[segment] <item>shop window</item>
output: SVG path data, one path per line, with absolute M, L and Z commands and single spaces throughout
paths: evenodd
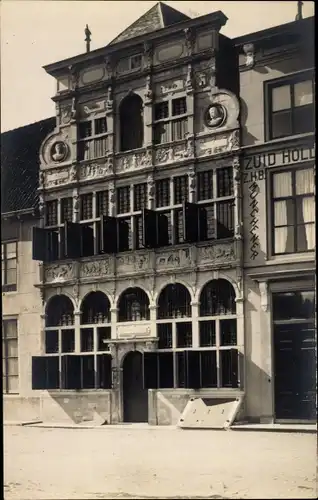
M 312 167 L 306 168 L 300 167 L 272 173 L 272 219 L 273 237 L 272 250 L 274 255 L 313 251 L 315 247 L 315 216 L 314 171 Z
M 311 72 L 304 73 L 295 75 L 267 83 L 267 92 L 269 108 L 268 113 L 268 133 L 269 139 L 274 139 L 312 132 L 314 132 L 314 99 L 314 86 L 313 77 Z
M 123 99 L 120 105 L 120 151 L 127 151 L 143 147 L 143 103 L 141 98 L 135 94 L 131 94 Z
M 16 319 L 2 319 L 2 353 L 3 375 L 3 392 L 9 394 L 19 393 L 19 365 L 18 342 L 18 323 Z
M 150 316 L 149 309 L 149 299 L 146 293 L 142 289 L 138 288 L 130 288 L 125 290 L 119 299 L 118 304 L 118 321 L 136 321 L 149 320 Z

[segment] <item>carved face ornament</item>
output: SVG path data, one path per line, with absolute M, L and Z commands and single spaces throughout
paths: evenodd
M 213 104 L 207 109 L 205 119 L 207 126 L 212 127 L 217 127 L 221 126 L 224 122 L 226 117 L 226 111 L 224 107 L 222 105 L 218 104 Z
M 54 162 L 60 162 L 64 160 L 66 158 L 68 150 L 66 143 L 62 142 L 63 141 L 59 141 L 54 144 L 53 145 L 51 149 L 51 157 Z

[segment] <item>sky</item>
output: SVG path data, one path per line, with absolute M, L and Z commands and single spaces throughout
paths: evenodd
M 44 71 L 43 66 L 85 52 L 84 30 L 87 23 L 92 33 L 91 51 L 104 46 L 153 6 L 157 1 L 101 1 L 87 0 L 77 1 L 57 0 L 2 0 L 0 4 L 1 26 L 1 132 L 19 127 L 55 115 L 55 108 L 51 98 L 55 92 L 55 80 Z M 297 13 L 297 1 L 195 1 L 166 1 L 168 5 L 192 17 L 196 17 L 220 10 L 228 17 L 228 21 L 221 31 L 225 36 L 234 37 L 293 21 Z M 303 3 L 303 17 L 314 16 L 314 2 L 307 1 Z

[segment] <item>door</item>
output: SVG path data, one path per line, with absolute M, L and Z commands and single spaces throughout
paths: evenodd
M 123 395 L 124 417 L 124 422 L 148 422 L 148 390 L 143 388 L 143 373 L 142 354 L 137 351 L 132 351 L 127 354 L 123 363 Z
M 275 383 L 275 413 L 276 419 L 316 420 L 316 372 L 315 349 L 315 329 L 313 323 L 297 323 L 297 321 L 292 324 L 287 324 L 275 325 L 274 329 Z

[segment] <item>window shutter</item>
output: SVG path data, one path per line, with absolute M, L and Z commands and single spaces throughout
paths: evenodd
M 49 261 L 53 261 L 58 260 L 59 256 L 59 247 L 58 234 L 56 231 L 50 230 L 51 231 L 47 231 L 47 238 L 48 242 L 47 243 L 48 247 Z
M 146 209 L 143 209 L 142 216 L 143 240 L 143 246 L 146 248 L 155 248 L 157 245 L 157 215 L 155 211 Z
M 201 378 L 200 373 L 201 369 L 200 364 L 200 351 L 192 351 L 188 350 L 190 351 L 185 351 L 186 365 L 186 388 L 200 389 L 201 385 Z
M 205 241 L 207 238 L 207 212 L 205 208 L 203 207 L 198 207 L 199 213 L 199 223 L 198 240 L 201 241 Z
M 198 241 L 199 226 L 198 207 L 195 203 L 183 202 L 183 215 L 184 237 L 185 241 L 189 243 Z
M 112 356 L 109 354 L 102 354 L 97 356 L 97 388 L 106 389 L 112 389 Z
M 64 234 L 65 246 L 64 244 L 65 256 L 67 258 L 72 258 L 76 259 L 76 258 L 80 257 L 81 247 L 81 226 L 79 223 L 75 223 L 67 221 L 65 221 L 64 226 Z
M 117 225 L 117 248 L 119 252 L 121 251 L 125 251 L 129 250 L 129 226 L 127 222 L 123 220 L 117 219 L 118 224 Z
M 32 227 L 32 259 L 35 260 L 43 261 L 43 262 L 47 261 L 49 256 L 48 252 L 47 231 L 48 230 L 36 227 Z
M 81 389 L 82 385 L 81 380 L 81 356 L 71 355 L 63 355 L 62 358 L 62 389 Z
M 231 364 L 231 383 L 233 388 L 238 388 L 239 384 L 239 380 L 238 367 L 239 369 L 238 362 L 239 355 L 237 349 L 231 349 L 231 356 L 230 360 Z
M 82 224 L 81 225 L 81 256 L 85 257 L 86 256 L 90 256 L 94 255 L 94 233 L 93 229 L 89 226 Z
M 82 355 L 81 357 L 80 355 L 81 361 L 82 384 L 81 388 L 86 389 L 94 389 L 95 387 L 95 378 L 94 359 L 94 355 Z
M 102 216 L 101 219 L 100 243 L 100 248 L 102 253 L 117 253 L 117 219 L 114 217 L 106 216 Z
M 48 358 L 41 356 L 33 356 L 32 359 L 32 390 L 45 390 L 46 388 L 46 359 Z
M 46 357 L 46 377 L 47 387 L 45 387 L 49 390 L 58 389 L 60 388 L 59 365 L 59 357 L 57 356 L 49 356 L 51 357 Z
M 158 354 L 159 366 L 159 388 L 174 388 L 173 360 L 173 356 L 174 356 L 173 352 L 162 352 Z
M 143 352 L 143 383 L 144 389 L 158 389 L 158 352 Z
M 157 246 L 160 247 L 169 245 L 169 227 L 168 229 L 169 223 L 168 218 L 163 214 L 161 214 L 157 212 Z

